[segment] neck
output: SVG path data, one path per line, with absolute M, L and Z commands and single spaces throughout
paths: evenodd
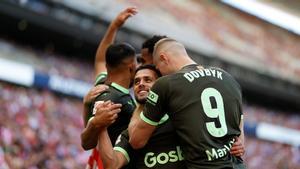
M 120 73 L 120 71 L 115 71 L 117 72 L 109 72 L 107 77 L 107 81 L 109 82 L 113 82 L 116 83 L 121 86 L 128 89 L 130 86 L 130 78 L 127 78 L 131 75 L 127 75 L 123 73 Z
M 179 70 L 188 65 L 194 64 L 198 64 L 190 58 L 188 57 L 182 57 L 182 59 L 178 59 L 177 62 L 176 66 L 178 70 Z

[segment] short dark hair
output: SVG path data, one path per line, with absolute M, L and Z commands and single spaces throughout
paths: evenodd
M 138 64 L 144 63 L 143 62 L 140 52 L 139 54 L 136 54 L 136 59 Z
M 106 56 L 106 62 L 107 66 L 112 67 L 118 66 L 119 65 L 126 59 L 131 57 L 135 57 L 135 50 L 130 44 L 126 43 L 121 43 L 119 44 L 113 44 L 111 45 L 107 48 L 105 58 Z
M 143 49 L 147 48 L 149 53 L 153 54 L 155 43 L 164 38 L 167 38 L 167 36 L 163 35 L 155 35 L 145 41 L 144 42 L 142 45 L 142 49 Z
M 155 72 L 157 76 L 157 77 L 161 77 L 162 76 L 159 70 L 157 69 L 156 69 L 155 65 L 151 64 L 144 64 L 146 65 L 142 65 L 137 68 L 135 72 L 136 73 L 141 70 L 145 69 L 149 69 Z

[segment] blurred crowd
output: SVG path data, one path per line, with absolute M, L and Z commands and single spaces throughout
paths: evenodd
M 300 147 L 294 147 L 292 146 L 279 143 L 266 141 L 250 137 L 246 137 L 245 146 L 246 144 L 246 152 L 243 158 L 246 162 L 247 166 L 248 169 L 300 169 Z
M 262 107 L 253 105 L 249 105 L 245 104 L 243 108 L 245 118 L 249 123 L 253 122 L 254 123 L 264 122 L 288 128 L 295 129 L 300 131 L 300 117 L 299 112 L 293 112 L 287 113 L 282 111 L 269 109 Z
M 223 4 L 219 1 L 203 0 L 168 0 L 162 1 L 156 0 L 148 1 L 130 0 L 132 1 L 104 0 L 100 1 L 92 0 L 80 1 L 82 0 L 66 0 L 62 1 L 52 0 L 48 1 L 62 4 L 91 15 L 100 17 L 102 19 L 108 19 L 109 14 L 113 15 L 122 9 L 126 6 L 137 6 L 140 11 L 146 15 L 137 16 L 137 19 L 132 21 L 134 27 L 142 30 L 148 33 L 158 32 L 162 33 L 166 32 L 170 33 L 175 32 L 178 34 L 185 34 L 183 39 L 199 43 L 197 48 L 202 47 L 203 50 L 207 48 L 213 48 L 214 55 L 222 58 L 262 72 L 277 75 L 281 78 L 299 82 L 300 72 L 300 63 L 299 59 L 300 53 L 300 38 L 299 36 L 247 14 Z M 35 0 L 24 0 L 19 2 L 40 13 L 46 13 L 59 19 L 71 24 L 78 24 L 78 26 L 95 31 L 100 29 L 98 23 L 91 20 L 80 18 L 67 10 L 62 8 L 51 10 L 42 2 Z M 195 41 L 191 40 L 196 37 Z M 165 27 L 161 26 L 165 24 Z
M 228 58 L 232 63 L 237 61 L 245 66 L 252 67 L 258 67 L 259 69 L 268 73 L 277 74 L 282 78 L 288 78 L 292 81 L 294 77 L 300 78 L 300 37 L 292 33 L 272 25 L 253 16 L 244 13 L 222 4 L 218 1 L 202 0 L 181 1 L 167 0 L 160 3 L 159 8 L 156 1 L 144 1 L 134 0 L 123 3 L 130 3 L 139 7 L 141 10 L 146 11 L 151 15 L 159 15 L 159 16 L 175 22 L 171 27 L 178 25 L 189 25 L 199 32 L 204 37 L 211 40 L 215 47 L 219 56 L 227 60 Z M 154 8 L 156 8 L 156 12 L 152 13 Z M 268 64 L 268 68 L 264 66 Z
M 82 169 L 86 163 L 89 153 L 84 151 L 81 147 L 80 140 L 80 133 L 83 128 L 83 123 L 81 119 L 81 113 L 82 105 L 80 100 L 58 96 L 46 90 L 30 89 L 0 82 L 0 108 L 1 112 L 0 119 L 0 169 L 35 169 L 39 168 L 56 169 Z
M 0 38 L 0 58 L 8 59 L 13 61 L 30 65 L 38 72 L 53 75 L 57 75 L 62 76 L 66 78 L 71 78 L 84 81 L 86 82 L 93 83 L 93 76 L 92 72 L 93 68 L 91 64 L 85 60 L 80 60 L 77 58 L 71 56 L 67 57 L 53 52 L 51 49 L 47 49 L 39 50 L 29 45 L 21 45 L 17 43 L 10 39 L 6 39 Z
M 80 134 L 83 128 L 83 123 L 81 117 L 82 104 L 80 100 L 56 94 L 49 91 L 22 87 L 0 82 L 0 169 L 35 169 L 39 168 L 56 169 L 69 169 L 84 168 L 88 158 L 89 152 L 84 152 L 80 144 Z M 210 40 L 215 46 L 220 57 L 225 57 L 233 62 L 238 61 L 248 67 L 258 67 L 258 71 L 264 71 L 278 75 L 282 78 L 300 79 L 300 37 L 264 22 L 252 16 L 247 15 L 227 6 L 221 5 L 219 1 L 203 0 L 192 0 L 188 1 L 172 0 L 159 1 L 159 7 L 156 1 L 145 1 L 133 0 L 131 1 L 118 1 L 117 4 L 136 6 L 150 15 L 158 15 L 166 20 L 172 28 L 181 25 L 187 25 L 194 28 L 205 38 Z M 66 58 L 47 50 L 36 50 L 29 46 L 21 46 L 11 40 L 0 39 L 0 57 L 32 65 L 37 71 L 85 81 L 93 84 L 92 67 L 90 63 L 70 57 Z M 289 145 L 261 140 L 251 137 L 246 137 L 246 153 L 244 158 L 249 169 L 259 168 L 270 169 L 300 169 L 300 149 Z M 253 105 L 244 105 L 245 121 L 250 122 L 265 122 L 290 128 L 300 130 L 300 116 L 298 112 L 288 113 Z M 19 2 L 32 2 L 32 8 L 46 14 L 47 10 L 40 1 L 33 0 Z M 95 7 L 98 2 L 103 3 L 108 1 L 97 1 L 93 0 L 81 1 L 68 0 L 74 4 L 89 3 Z M 64 11 L 56 11 L 55 16 L 67 18 Z M 68 17 L 74 23 L 78 22 L 75 17 Z
M 27 169 L 45 168 L 52 169 L 67 169 L 84 168 L 88 158 L 89 152 L 84 152 L 80 144 L 80 134 L 83 128 L 83 123 L 81 117 L 82 104 L 80 100 L 56 94 L 46 90 L 42 90 L 17 86 L 1 82 L 0 85 L 0 108 L 1 112 L 0 121 L 0 168 Z M 26 63 L 32 65 L 37 71 L 51 74 L 55 74 L 71 78 L 78 79 L 92 83 L 92 68 L 91 63 L 87 63 L 70 58 L 66 58 L 57 54 L 45 51 L 39 51 L 29 47 L 21 47 L 11 41 L 0 39 L 0 58 L 6 58 L 17 62 Z M 294 147 L 287 145 L 255 139 L 247 136 L 246 141 L 246 154 L 244 158 L 249 169 L 254 168 L 277 169 L 296 169 L 300 168 L 300 152 L 299 147 Z M 247 104 L 244 105 L 245 121 L 250 122 L 265 122 L 290 128 L 300 130 L 300 117 L 298 112 L 289 113 L 273 110 L 258 106 Z
M 185 33 L 184 39 L 188 38 L 188 41 L 193 41 L 193 37 L 197 37 L 196 42 L 198 42 L 198 48 L 202 46 L 202 49 L 209 48 L 213 48 L 214 55 L 222 58 L 254 69 L 260 72 L 272 74 L 284 79 L 288 79 L 300 83 L 300 58 L 300 37 L 292 33 L 228 6 L 218 1 L 204 0 L 190 0 L 186 1 L 178 0 L 166 0 L 162 2 L 158 0 L 148 1 L 131 0 L 133 1 L 104 0 L 100 1 L 92 0 L 80 1 L 82 0 L 65 0 L 63 1 L 51 0 L 44 2 L 36 0 L 7 0 L 12 2 L 16 2 L 37 12 L 43 14 L 47 14 L 68 23 L 96 32 L 100 30 L 99 24 L 93 20 L 85 19 L 80 16 L 75 15 L 66 8 L 53 8 L 49 7 L 49 2 L 51 2 L 65 5 L 93 16 L 97 16 L 103 19 L 109 19 L 108 14 L 114 15 L 126 6 L 137 6 L 141 13 L 145 14 L 132 21 L 134 27 L 140 29 L 145 29 L 144 31 L 152 34 L 155 32 L 165 33 L 163 31 L 170 33 L 175 32 L 180 34 Z M 181 29 L 181 32 L 176 32 L 176 28 Z M 148 27 L 153 24 L 153 28 Z M 162 27 L 165 23 L 166 28 Z M 154 29 L 159 28 L 161 31 Z M 194 36 L 186 36 L 192 34 Z
M 245 143 L 246 147 L 246 153 L 244 159 L 246 162 L 249 169 L 261 168 L 270 169 L 300 169 L 300 147 L 296 147 L 276 142 L 267 141 L 251 137 L 246 135 L 246 139 Z M 300 131 L 300 117 L 299 113 L 295 112 L 289 112 L 289 113 L 260 106 L 249 104 L 243 104 L 244 117 L 245 121 L 249 123 L 249 124 L 263 122 L 293 129 Z
M 69 169 L 84 168 L 88 158 L 89 152 L 84 152 L 80 144 L 80 134 L 83 128 L 83 123 L 81 113 L 82 105 L 80 100 L 56 94 L 48 91 L 22 87 L 0 82 L 0 108 L 1 112 L 0 121 L 0 169 L 34 169 L 38 168 L 57 169 Z M 246 137 L 246 153 L 244 158 L 249 169 L 255 168 L 274 169 L 296 169 L 300 168 L 300 152 L 299 148 L 277 143 L 260 140 L 250 137 Z M 282 112 L 268 110 L 259 106 L 245 105 L 245 121 L 266 122 L 278 125 L 294 128 L 299 130 L 300 122 L 300 115 L 287 115 Z

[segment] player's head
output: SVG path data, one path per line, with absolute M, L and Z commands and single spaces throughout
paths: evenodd
M 148 93 L 150 89 L 158 78 L 162 76 L 161 75 L 160 72 L 156 69 L 154 65 L 148 64 L 144 65 L 143 65 L 137 68 L 134 80 L 134 86 L 133 84 L 134 90 L 134 92 L 136 100 L 141 104 L 145 104 L 148 94 Z
M 142 58 L 140 53 L 138 54 L 136 54 L 137 66 L 138 67 L 144 64 L 144 60 Z
M 164 38 L 167 38 L 167 36 L 155 35 L 154 36 L 150 38 L 143 42 L 145 43 L 142 44 L 141 55 L 141 60 L 142 64 L 152 64 L 153 62 L 153 56 L 152 56 L 154 48 L 155 43 Z
M 182 44 L 175 40 L 170 38 L 166 38 L 159 40 L 155 45 L 153 55 L 153 62 L 158 70 L 163 74 L 161 75 L 167 75 L 175 72 L 181 69 L 183 65 L 192 61 L 187 54 L 185 48 Z
M 113 44 L 108 47 L 106 51 L 106 65 L 108 72 L 112 72 L 113 71 L 118 72 L 122 71 L 122 74 L 126 75 L 126 74 L 130 75 L 133 80 L 133 78 L 135 73 L 136 67 L 135 49 L 129 44 L 125 43 L 120 43 L 122 44 Z

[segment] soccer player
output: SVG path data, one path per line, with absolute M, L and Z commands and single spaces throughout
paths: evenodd
M 159 123 L 157 130 L 154 132 L 153 136 L 145 147 L 139 150 L 134 151 L 129 144 L 128 131 L 126 130 L 119 136 L 114 147 L 114 151 L 105 127 L 99 134 L 99 151 L 103 161 L 104 168 L 109 169 L 113 169 L 120 168 L 129 164 L 134 168 L 141 169 L 151 168 L 154 169 L 186 169 L 185 164 L 183 160 L 182 152 L 180 148 L 179 143 L 177 140 L 177 136 L 170 121 L 168 119 L 167 114 Z M 146 101 L 148 93 L 157 78 L 161 76 L 160 72 L 156 69 L 154 65 L 143 65 L 138 68 L 134 80 L 134 90 L 135 98 L 142 108 Z M 118 108 L 114 108 L 110 105 L 105 102 L 101 109 L 98 105 L 96 111 L 99 115 L 111 113 L 111 117 L 114 114 L 109 111 L 117 111 Z M 136 110 L 135 112 L 137 116 L 133 116 L 132 121 L 133 121 L 140 115 L 140 111 Z M 99 113 L 98 111 L 102 112 L 106 109 L 111 110 L 103 113 Z
M 106 67 L 105 54 L 107 49 L 114 41 L 118 30 L 126 21 L 129 18 L 136 14 L 137 14 L 137 9 L 134 7 L 129 7 L 119 13 L 116 18 L 112 21 L 99 45 L 96 53 L 94 69 L 95 81 L 95 87 L 94 87 L 88 92 L 84 98 L 83 103 L 84 104 L 83 117 L 85 125 L 86 125 L 87 121 L 92 115 L 91 105 L 97 96 L 102 92 L 108 88 L 106 85 L 98 85 L 100 84 L 104 84 L 107 77 L 107 71 Z
M 103 85 L 98 85 L 105 83 L 107 72 L 106 74 L 105 59 L 105 52 L 109 45 L 113 43 L 115 37 L 118 30 L 126 21 L 130 17 L 137 13 L 137 9 L 133 7 L 129 7 L 120 13 L 118 15 L 112 22 L 109 27 L 100 44 L 97 51 L 95 62 L 95 70 L 96 80 L 95 87 L 91 89 L 88 93 L 84 98 L 84 106 L 83 117 L 85 125 L 86 125 L 88 119 L 90 119 L 92 115 L 91 110 L 91 105 L 95 99 L 96 96 L 104 90 L 108 88 Z M 167 36 L 154 36 L 143 43 L 142 48 L 143 53 L 139 58 L 140 64 L 152 63 L 152 59 L 148 55 L 152 55 L 154 44 L 159 40 Z M 99 152 L 95 149 L 94 149 L 91 156 L 90 156 L 88 164 L 90 168 L 94 168 L 96 162 L 98 167 L 102 166 L 101 158 L 100 160 L 99 156 Z M 84 139 L 87 138 L 87 135 L 90 135 L 91 130 L 87 129 L 81 134 L 82 142 L 82 147 L 86 146 Z M 98 123 L 101 124 L 100 120 Z M 85 147 L 88 149 L 89 147 Z M 95 142 L 92 143 L 95 144 Z
M 112 21 L 99 46 L 97 50 L 95 61 L 95 68 L 94 73 L 96 77 L 95 87 L 85 96 L 84 101 L 84 106 L 83 117 L 86 125 L 88 119 L 89 120 L 92 116 L 92 110 L 95 99 L 104 89 L 107 89 L 107 87 L 99 84 L 103 84 L 106 82 L 120 89 L 119 91 L 124 87 L 126 90 L 122 90 L 122 92 L 128 93 L 127 90 L 132 79 L 133 79 L 135 62 L 133 60 L 135 51 L 130 45 L 126 44 L 122 44 L 110 46 L 113 44 L 117 31 L 125 22 L 129 18 L 137 13 L 137 9 L 133 7 L 129 7 L 123 11 L 118 14 L 116 18 Z M 96 141 L 92 139 L 93 145 L 87 145 L 87 138 L 91 135 L 89 130 L 86 128 L 81 136 L 83 148 L 88 149 L 95 147 Z M 121 76 L 116 69 L 120 69 L 124 70 L 124 74 Z M 110 69 L 110 79 L 107 79 L 107 68 Z M 111 49 L 108 51 L 109 45 Z M 124 64 L 125 61 L 128 64 Z M 118 83 L 120 85 L 114 85 Z M 117 66 L 122 65 L 124 66 Z
M 115 122 L 108 128 L 111 139 L 114 142 L 120 133 L 127 128 L 130 119 L 135 108 L 135 102 L 131 97 L 128 89 L 133 80 L 134 75 L 136 67 L 135 51 L 134 48 L 127 44 L 115 44 L 117 45 L 112 45 L 107 49 L 106 54 L 107 78 L 105 83 L 109 86 L 109 88 L 96 97 L 95 101 L 105 101 L 109 100 L 114 103 L 118 103 L 122 104 L 122 110 L 119 115 Z M 82 144 L 83 148 L 87 150 L 96 147 L 98 138 L 98 132 L 99 128 L 97 123 L 101 123 L 101 118 L 95 117 L 90 118 L 85 129 L 82 134 Z
M 140 60 L 141 64 L 153 64 L 153 52 L 155 43 L 164 38 L 167 38 L 167 36 L 163 35 L 155 35 L 143 42 L 141 50 L 141 55 Z
M 158 126 L 153 135 L 144 148 L 137 150 L 132 149 L 129 143 L 128 131 L 126 130 L 119 136 L 113 149 L 113 148 L 105 127 L 102 130 L 99 135 L 99 141 L 98 143 L 99 151 L 103 160 L 104 168 L 109 169 L 121 168 L 122 167 L 129 164 L 133 167 L 139 169 L 148 168 L 157 169 L 155 168 L 164 169 L 185 169 L 184 159 L 182 153 L 175 131 L 170 121 L 166 115 Z M 137 69 L 134 82 L 134 91 L 137 102 L 143 107 L 150 89 L 154 83 L 155 80 L 160 76 L 160 72 L 156 70 L 153 65 L 143 65 Z M 106 104 L 106 106 L 101 105 L 97 106 L 96 112 L 100 114 L 99 111 L 107 115 L 110 113 L 112 117 L 117 108 L 119 107 L 113 108 L 112 105 Z M 139 117 L 141 110 L 136 110 L 130 124 L 134 126 L 133 122 Z M 110 124 L 108 121 L 106 124 Z
M 230 150 L 236 138 L 241 134 L 242 108 L 242 97 L 241 90 L 239 85 L 230 74 L 220 69 L 212 67 L 205 68 L 197 64 L 188 56 L 184 47 L 181 43 L 169 38 L 166 38 L 159 41 L 155 46 L 153 56 L 153 62 L 160 71 L 165 76 L 156 81 L 148 96 L 147 102 L 144 109 L 135 125 L 129 125 L 129 141 L 133 148 L 142 148 L 146 144 L 162 117 L 168 114 L 179 138 L 188 169 L 193 169 L 202 168 L 206 169 L 233 168 L 244 168 L 242 160 L 231 155 Z
M 92 88 L 84 98 L 84 102 L 83 118 L 86 127 L 87 122 L 93 115 L 92 111 L 95 103 L 95 98 L 104 90 L 108 88 L 107 86 L 101 84 L 104 84 L 107 78 L 107 71 L 106 67 L 105 54 L 108 47 L 114 42 L 118 29 L 125 23 L 127 19 L 131 17 L 137 13 L 137 9 L 134 7 L 129 7 L 119 13 L 116 18 L 112 21 L 107 30 L 97 50 L 95 60 L 94 74 L 96 79 L 94 88 Z M 94 146 L 98 142 L 95 140 L 96 136 L 95 134 L 91 144 L 86 140 L 93 135 L 94 130 L 91 130 L 96 123 L 90 123 L 90 126 L 85 128 L 81 135 L 81 139 L 82 145 L 85 149 L 89 149 Z M 102 162 L 100 156 L 99 158 L 99 153 L 95 147 L 90 156 L 88 161 L 87 168 L 102 168 Z M 101 126 L 102 120 L 97 120 L 98 126 Z M 91 122 L 96 120 L 102 118 L 94 118 Z M 99 116 L 95 113 L 95 117 Z

